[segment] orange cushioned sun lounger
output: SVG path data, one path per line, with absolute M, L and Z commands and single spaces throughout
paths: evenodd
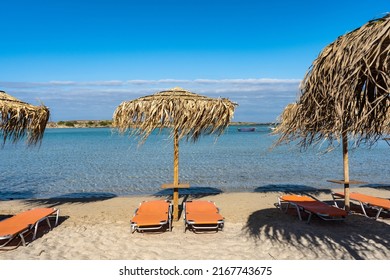
M 146 201 L 142 202 L 135 212 L 133 217 L 130 222 L 131 226 L 131 232 L 133 233 L 136 231 L 140 232 L 149 231 L 154 231 L 167 227 L 169 231 L 171 231 L 172 215 L 172 205 L 169 201 L 159 200 L 154 201 Z
M 376 197 L 359 193 L 353 192 L 351 193 L 350 194 L 350 199 L 359 203 L 363 212 L 366 217 L 377 219 L 380 215 L 382 211 L 385 212 L 389 212 L 390 210 L 390 200 L 388 199 Z M 340 198 L 344 198 L 344 194 L 342 193 L 334 192 L 332 194 L 335 204 L 337 206 L 336 199 Z M 366 208 L 377 210 L 377 214 L 373 217 L 367 215 Z
M 302 220 L 301 212 L 304 212 L 310 215 L 309 216 L 307 222 L 308 223 L 310 222 L 313 215 L 315 215 L 324 220 L 344 220 L 348 213 L 345 210 L 332 206 L 308 196 L 300 195 L 283 195 L 278 198 L 279 208 L 283 211 L 283 205 L 285 205 L 284 213 L 285 211 L 286 213 L 290 206 L 295 207 L 297 211 L 299 219 Z
M 208 201 L 188 201 L 184 203 L 184 227 L 185 225 L 184 233 L 188 229 L 192 230 L 196 232 L 200 230 L 216 230 L 218 233 L 218 229 L 223 230 L 224 224 L 224 220 L 223 216 L 219 212 L 219 210 L 216 206 L 214 202 Z
M 34 229 L 34 232 L 32 240 L 36 238 L 38 227 L 40 222 L 45 220 L 51 230 L 51 227 L 49 217 L 55 217 L 55 227 L 58 223 L 59 210 L 52 208 L 38 208 L 30 210 L 15 215 L 11 217 L 4 220 L 0 221 L 0 240 L 1 244 L 0 247 L 3 247 L 10 243 L 13 240 L 18 237 L 20 238 L 23 245 L 26 246 L 25 235 Z

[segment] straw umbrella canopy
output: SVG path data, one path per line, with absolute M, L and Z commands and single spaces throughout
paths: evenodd
M 37 144 L 41 142 L 50 114 L 48 108 L 42 105 L 38 106 L 34 106 L 19 100 L 9 95 L 3 91 L 0 91 L 0 133 L 3 138 L 3 146 L 8 139 L 15 143 L 26 136 L 27 136 L 26 142 L 29 146 Z
M 390 95 L 390 16 L 386 15 L 382 18 L 370 21 L 361 27 L 338 38 L 332 43 L 324 48 L 318 57 L 312 64 L 305 76 L 300 87 L 301 94 L 299 100 L 294 104 L 289 105 L 281 115 L 281 123 L 275 132 L 280 134 L 277 144 L 294 140 L 300 139 L 299 145 L 304 148 L 326 139 L 331 147 L 335 141 L 342 141 L 343 153 L 344 177 L 345 206 L 349 210 L 349 186 L 351 182 L 349 178 L 348 149 L 348 138 L 354 141 L 356 147 L 362 143 L 372 145 L 390 131 Z
M 146 139 L 154 129 L 170 128 L 174 144 L 174 169 L 173 184 L 166 184 L 165 187 L 174 189 L 173 197 L 174 203 L 174 219 L 178 219 L 178 189 L 189 185 L 179 183 L 179 140 L 183 138 L 194 141 L 198 140 L 201 135 L 214 134 L 221 135 L 230 122 L 233 116 L 236 104 L 225 98 L 211 98 L 193 93 L 178 87 L 167 90 L 155 93 L 156 94 L 143 97 L 130 101 L 122 102 L 116 109 L 113 116 L 113 126 L 118 128 L 122 134 L 129 128 L 133 128 L 130 133 L 141 136 L 141 142 L 145 141 Z

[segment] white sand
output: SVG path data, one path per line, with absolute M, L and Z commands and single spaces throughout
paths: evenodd
M 183 233 L 184 227 L 182 219 L 173 223 L 173 231 L 155 234 L 130 233 L 129 221 L 139 203 L 144 200 L 162 199 L 154 197 L 119 197 L 95 202 L 62 202 L 54 207 L 60 208 L 61 223 L 50 232 L 44 233 L 26 247 L 20 246 L 15 250 L 0 250 L 0 259 L 16 259 L 33 260 L 38 259 L 53 260 L 105 260 L 130 259 L 153 260 L 157 259 L 182 260 L 226 259 L 246 260 L 250 259 L 287 260 L 363 259 L 370 260 L 390 260 L 390 219 L 389 214 L 376 220 L 369 219 L 358 213 L 348 216 L 346 220 L 341 222 L 329 222 L 314 218 L 310 224 L 300 221 L 296 215 L 283 213 L 274 206 L 280 193 L 224 193 L 219 195 L 203 197 L 199 199 L 215 201 L 225 219 L 225 229 L 221 232 L 209 234 L 196 234 L 192 232 Z M 48 206 L 40 201 L 30 202 L 21 200 L 0 202 L 0 215 L 8 215 L 36 207 Z M 360 192 L 390 199 L 390 191 L 381 189 L 359 188 Z M 323 200 L 331 201 L 331 195 L 322 193 L 316 196 Z

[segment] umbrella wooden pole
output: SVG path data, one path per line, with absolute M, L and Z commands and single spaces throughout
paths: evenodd
M 345 210 L 348 211 L 350 210 L 349 188 L 349 180 L 350 182 L 349 175 L 349 167 L 348 148 L 348 140 L 347 133 L 343 131 L 342 136 L 342 141 L 343 155 L 343 159 L 344 179 L 344 186 L 345 206 Z
M 173 200 L 174 204 L 173 215 L 174 220 L 178 220 L 178 205 L 179 195 L 178 191 L 179 181 L 179 147 L 178 132 L 175 128 L 174 135 L 174 179 L 173 183 L 174 185 Z

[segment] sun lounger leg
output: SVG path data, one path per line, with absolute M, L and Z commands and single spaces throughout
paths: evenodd
M 172 204 L 170 205 L 169 206 L 168 211 L 169 211 L 168 215 L 169 223 L 169 231 L 172 231 L 172 216 L 173 208 Z
M 333 192 L 331 193 L 333 200 L 335 208 L 336 207 L 340 208 L 338 204 L 337 203 L 336 198 L 334 193 Z
M 307 212 L 309 215 L 307 222 L 307 224 L 309 224 L 311 220 L 312 216 L 312 213 L 311 212 Z
M 286 204 L 286 208 L 284 211 L 283 206 L 283 204 L 280 199 L 279 197 L 278 200 L 279 209 L 283 212 L 287 213 L 289 206 L 290 203 L 284 203 Z
M 383 209 L 384 208 L 380 208 L 377 213 L 375 219 L 378 219 Z
M 36 238 L 38 226 L 39 222 L 37 222 L 34 227 L 34 233 L 32 239 L 33 240 L 37 239 Z
M 296 208 L 298 214 L 299 220 L 303 221 L 302 220 L 302 219 L 299 207 L 296 205 L 294 205 Z
M 26 243 L 24 238 L 23 233 L 19 234 L 20 237 L 23 245 L 24 246 L 26 246 Z
M 50 230 L 52 230 L 51 224 L 50 223 L 49 218 L 46 218 L 46 221 Z
M 366 212 L 365 208 L 362 202 L 359 202 L 361 207 L 362 211 L 366 217 L 369 217 Z
M 287 213 L 288 209 L 289 209 L 290 203 L 286 203 L 286 207 L 283 211 L 282 205 L 284 204 L 281 204 L 281 208 L 282 212 Z
M 345 207 L 340 207 L 337 202 L 338 201 L 336 200 L 341 198 L 339 197 L 334 193 L 333 192 L 331 193 L 333 200 L 335 208 L 336 207 L 341 209 L 345 209 Z
M 59 225 L 58 224 L 59 216 L 59 209 L 57 209 L 56 214 L 55 226 Z

